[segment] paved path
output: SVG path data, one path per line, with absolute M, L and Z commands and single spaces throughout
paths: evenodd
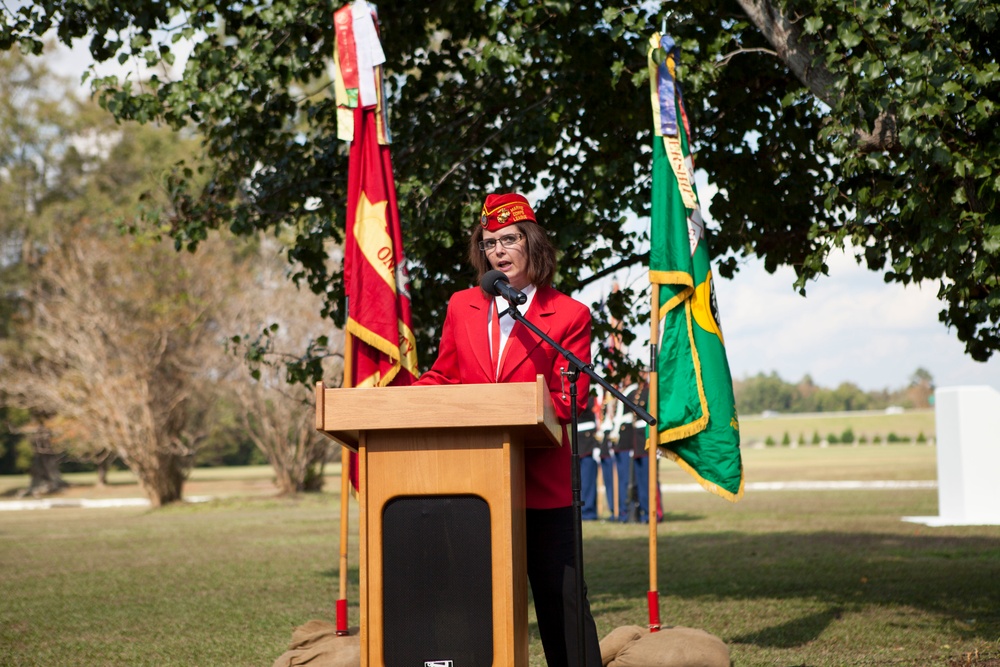
M 31 510 L 63 508 L 103 508 L 126 507 L 150 507 L 150 501 L 145 498 L 119 498 L 97 499 L 78 499 L 49 498 L 45 499 L 25 499 L 0 501 L 0 511 Z M 212 496 L 190 496 L 185 498 L 185 502 L 196 503 L 212 500 Z
M 799 481 L 777 482 L 757 482 L 745 483 L 744 488 L 745 492 L 758 491 L 845 490 L 911 489 L 937 489 L 937 480 L 929 480 L 907 481 L 903 480 L 887 481 L 871 480 L 873 481 Z M 661 486 L 662 492 L 666 494 L 680 492 L 690 492 L 704 490 L 698 483 L 689 484 L 667 484 Z

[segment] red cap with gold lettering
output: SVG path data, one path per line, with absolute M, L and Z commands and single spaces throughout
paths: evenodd
M 481 224 L 484 229 L 493 232 L 497 231 L 508 225 L 525 221 L 529 221 L 537 223 L 534 212 L 524 196 L 514 193 L 508 194 L 493 194 L 487 195 L 481 214 Z

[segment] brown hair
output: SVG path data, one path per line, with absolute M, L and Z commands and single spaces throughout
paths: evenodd
M 556 271 L 556 252 L 544 228 L 535 223 L 526 222 L 511 225 L 511 232 L 518 231 L 524 234 L 528 261 L 527 272 L 530 282 L 538 287 L 547 287 L 551 285 Z M 469 261 L 477 273 L 477 282 L 492 268 L 484 250 L 479 249 L 479 243 L 483 238 L 483 227 L 477 223 L 470 237 L 469 248 Z

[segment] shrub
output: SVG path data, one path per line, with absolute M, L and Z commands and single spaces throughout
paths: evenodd
M 830 444 L 837 444 L 839 441 L 837 434 L 831 433 L 827 436 L 827 442 Z
M 855 440 L 855 436 L 853 431 L 851 427 L 847 427 L 843 432 L 840 437 L 840 442 L 847 444 L 853 444 Z

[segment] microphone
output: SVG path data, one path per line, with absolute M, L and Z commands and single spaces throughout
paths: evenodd
M 502 271 L 496 270 L 490 270 L 482 277 L 480 286 L 487 293 L 493 296 L 502 296 L 512 304 L 524 304 L 527 300 L 527 295 L 510 285 L 507 277 Z

